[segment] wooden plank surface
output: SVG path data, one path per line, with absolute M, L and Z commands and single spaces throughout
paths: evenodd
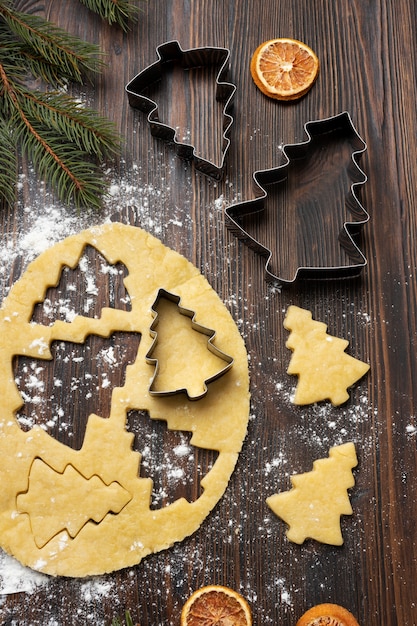
M 255 624 L 291 626 L 310 605 L 326 601 L 342 604 L 355 614 L 361 626 L 412 626 L 417 624 L 416 567 L 417 464 L 416 255 L 417 124 L 416 5 L 412 0 L 285 0 L 281 2 L 245 0 L 146 0 L 136 23 L 127 34 L 103 23 L 75 0 L 61 2 L 20 1 L 19 8 L 41 14 L 74 34 L 100 44 L 107 57 L 102 76 L 81 90 L 80 97 L 114 120 L 125 139 L 120 161 L 108 169 L 113 195 L 100 215 L 81 215 L 62 208 L 36 178 L 29 163 L 21 162 L 19 203 L 1 214 L 2 252 L 1 286 L 3 298 L 38 249 L 33 235 L 42 224 L 52 225 L 51 241 L 113 216 L 123 222 L 144 227 L 196 265 L 225 302 L 244 337 L 250 359 L 252 401 L 248 435 L 225 496 L 193 536 L 165 552 L 148 557 L 136 567 L 92 580 L 53 579 L 24 593 L 5 594 L 0 601 L 0 623 L 25 625 L 108 624 L 127 609 L 141 626 L 178 625 L 182 605 L 193 590 L 205 584 L 221 583 L 239 590 L 251 603 Z M 347 111 L 368 148 L 360 163 L 368 177 L 360 197 L 371 218 L 363 230 L 360 246 L 369 262 L 360 279 L 295 285 L 287 290 L 276 289 L 264 280 L 264 259 L 241 243 L 225 226 L 224 207 L 254 197 L 252 172 L 281 165 L 283 144 L 305 142 L 304 123 Z M 171 146 L 151 136 L 145 114 L 130 107 L 124 90 L 127 83 L 141 70 L 157 60 L 156 46 L 177 39 L 183 48 L 218 46 L 230 49 L 230 80 L 237 86 L 225 179 L 217 183 L 196 171 L 192 163 L 181 161 Z M 342 518 L 344 546 L 333 547 L 309 541 L 300 546 L 287 541 L 284 523 L 274 517 L 264 501 L 270 494 L 289 489 L 289 475 L 310 470 L 315 459 L 327 456 L 330 446 L 354 440 L 360 462 L 354 473 L 356 484 L 350 493 L 354 516 Z M 341 407 L 324 404 L 299 408 L 290 403 L 295 381 L 285 373 L 291 355 L 285 346 L 284 313 L 291 303 L 312 310 L 314 318 L 327 323 L 330 334 L 349 339 L 349 353 L 369 363 L 371 372 L 352 389 L 349 401 Z M 250 56 L 259 43 L 281 35 L 303 40 L 315 50 L 322 64 L 319 79 L 309 94 L 297 103 L 283 104 L 264 97 L 253 84 L 249 71 Z M 195 127 L 197 149 L 215 153 L 219 106 L 209 101 L 210 86 L 199 95 L 206 100 L 185 107 L 181 92 L 162 104 L 175 123 L 188 133 Z

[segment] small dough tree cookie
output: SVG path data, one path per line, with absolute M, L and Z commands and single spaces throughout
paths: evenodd
M 343 539 L 340 526 L 340 518 L 342 514 L 349 515 L 353 513 L 347 492 L 349 488 L 354 486 L 355 481 L 351 469 L 357 465 L 357 458 L 353 441 L 342 445 L 330 448 L 329 458 L 316 460 L 313 465 L 312 471 L 290 477 L 292 489 L 287 492 L 272 495 L 266 500 L 268 505 L 276 515 L 283 519 L 289 526 L 287 536 L 290 541 L 300 544 L 308 538 L 332 545 L 343 545 Z
M 350 399 L 347 390 L 369 370 L 369 365 L 349 355 L 344 352 L 349 345 L 349 341 L 328 335 L 326 324 L 312 319 L 312 315 L 310 311 L 292 305 L 288 308 L 283 327 L 291 331 L 286 345 L 293 353 L 287 370 L 288 374 L 298 375 L 298 382 L 293 403 L 300 405 L 310 404 L 329 399 L 336 407 Z

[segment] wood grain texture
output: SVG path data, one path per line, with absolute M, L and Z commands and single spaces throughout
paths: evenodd
M 101 46 L 108 62 L 101 77 L 83 88 L 83 96 L 115 122 L 125 139 L 122 157 L 116 167 L 117 175 L 136 177 L 137 188 L 162 189 L 154 217 L 161 240 L 197 265 L 229 308 L 244 337 L 250 357 L 252 402 L 248 438 L 225 496 L 196 534 L 170 550 L 148 558 L 135 568 L 103 577 L 111 592 L 88 604 L 83 581 L 58 579 L 28 597 L 24 593 L 5 596 L 0 604 L 1 624 L 108 624 L 127 607 L 140 626 L 176 626 L 183 603 L 195 588 L 217 582 L 235 588 L 247 597 L 254 611 L 254 624 L 292 626 L 306 609 L 319 602 L 337 602 L 353 612 L 362 626 L 414 626 L 417 622 L 416 572 L 417 548 L 417 438 L 416 433 L 417 373 L 416 350 L 417 328 L 417 191 L 417 63 L 415 42 L 417 10 L 414 0 L 263 0 L 146 0 L 136 23 L 127 34 L 106 25 L 75 0 L 60 2 L 20 2 L 21 9 L 41 13 L 62 27 Z M 304 123 L 328 117 L 347 110 L 368 148 L 360 164 L 369 177 L 360 197 L 371 218 L 360 241 L 369 265 L 358 280 L 303 284 L 281 292 L 264 281 L 264 260 L 227 231 L 221 206 L 254 197 L 252 172 L 281 164 L 281 145 L 305 141 Z M 137 73 L 156 60 L 156 46 L 175 39 L 184 47 L 217 46 L 230 48 L 230 80 L 236 84 L 233 125 L 224 181 L 215 183 L 175 156 L 171 146 L 151 136 L 144 114 L 130 107 L 123 88 Z M 338 548 L 307 542 L 301 546 L 290 544 L 285 536 L 285 525 L 271 515 L 264 501 L 272 493 L 289 489 L 289 475 L 310 470 L 314 459 L 327 456 L 329 446 L 349 440 L 355 441 L 359 462 L 351 495 L 354 516 L 341 519 L 345 544 Z M 345 407 L 294 407 L 288 398 L 294 383 L 285 373 L 289 361 L 283 317 L 290 303 L 310 309 L 314 317 L 328 324 L 328 333 L 350 339 L 349 353 L 371 364 L 370 374 L 351 390 L 351 398 Z M 253 84 L 249 71 L 250 56 L 260 42 L 282 35 L 303 40 L 315 50 L 321 62 L 320 76 L 310 93 L 297 103 L 282 104 L 264 97 Z M 14 241 L 28 226 L 28 217 L 22 207 L 31 203 L 31 186 L 26 184 L 21 191 L 24 202 L 0 215 L 1 234 Z M 215 127 L 218 108 L 207 102 L 199 121 L 191 103 L 184 120 L 202 132 L 199 142 Z M 140 212 L 134 207 L 145 197 L 137 191 L 137 197 L 115 210 L 115 218 L 140 226 Z M 27 262 L 20 257 L 2 283 L 3 293 L 20 275 Z M 180 94 L 169 102 L 172 121 L 184 118 L 184 102 Z

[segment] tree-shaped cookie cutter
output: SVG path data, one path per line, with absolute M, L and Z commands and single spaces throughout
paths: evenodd
M 367 177 L 359 166 L 358 161 L 367 148 L 366 144 L 357 132 L 348 113 L 344 112 L 330 118 L 308 122 L 303 126 L 308 139 L 301 143 L 284 145 L 282 150 L 286 162 L 275 168 L 255 171 L 253 177 L 256 199 L 229 206 L 225 209 L 226 223 L 230 230 L 240 239 L 266 259 L 265 269 L 266 279 L 284 286 L 293 284 L 297 279 L 313 279 L 313 280 L 357 277 L 368 262 L 358 246 L 357 240 L 363 225 L 368 222 L 369 216 L 357 197 L 357 190 L 366 182 Z M 245 228 L 242 223 L 247 218 L 258 220 L 265 218 L 265 204 L 269 194 L 267 189 L 274 185 L 279 189 L 285 186 L 290 165 L 303 160 L 308 164 L 314 156 L 314 140 L 325 142 L 327 137 L 331 137 L 335 142 L 348 138 L 352 145 L 351 159 L 346 168 L 346 174 L 351 182 L 347 187 L 343 202 L 344 212 L 350 215 L 352 219 L 340 221 L 343 225 L 336 238 L 349 259 L 349 264 L 343 265 L 324 264 L 319 266 L 299 264 L 291 276 L 283 276 L 274 271 L 271 261 L 273 253 L 271 249 L 264 245 Z M 313 180 L 313 174 L 307 169 L 305 186 L 308 187 L 310 173 Z M 320 167 L 320 162 L 315 163 L 316 174 Z M 303 241 L 301 245 L 308 246 L 309 241 Z M 308 188 L 303 193 L 308 199 Z M 308 235 L 309 223 L 305 226 Z M 326 183 L 330 184 L 329 180 L 325 179 Z
M 233 367 L 234 359 L 215 346 L 213 342 L 215 338 L 216 332 L 200 324 L 195 321 L 195 312 L 180 305 L 180 297 L 160 287 L 156 298 L 151 309 L 154 319 L 150 327 L 150 333 L 153 338 L 152 344 L 145 357 L 147 362 L 155 367 L 155 371 L 148 389 L 150 396 L 170 396 L 182 393 L 185 393 L 190 400 L 200 400 L 208 393 L 208 384 L 219 378 Z M 224 367 L 220 368 L 216 373 L 204 379 L 204 384 L 202 394 L 190 396 L 188 389 L 184 387 L 173 389 L 155 389 L 155 382 L 158 376 L 159 368 L 159 360 L 153 356 L 158 340 L 158 333 L 156 329 L 159 322 L 158 305 L 161 299 L 166 299 L 174 303 L 178 308 L 180 314 L 190 318 L 191 329 L 208 337 L 207 345 L 207 349 L 225 363 Z
M 230 144 L 230 130 L 234 120 L 230 113 L 236 88 L 234 84 L 224 81 L 229 68 L 230 51 L 226 48 L 214 47 L 205 47 L 183 50 L 180 46 L 179 42 L 174 40 L 160 45 L 156 48 L 158 60 L 139 73 L 127 84 L 126 89 L 130 105 L 143 111 L 148 114 L 147 118 L 152 135 L 173 143 L 179 156 L 194 162 L 196 169 L 217 180 L 222 179 L 227 150 Z M 174 64 L 178 64 L 185 70 L 189 70 L 203 67 L 220 66 L 216 79 L 216 100 L 224 102 L 223 115 L 222 155 L 219 165 L 196 154 L 195 146 L 178 139 L 176 129 L 160 121 L 159 117 L 158 104 L 146 95 L 148 88 L 161 79 L 164 71 Z M 181 93 L 177 96 L 181 100 Z

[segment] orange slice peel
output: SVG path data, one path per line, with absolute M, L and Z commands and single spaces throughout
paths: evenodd
M 262 43 L 255 51 L 251 60 L 250 69 L 253 80 L 262 93 L 270 97 L 280 100 L 295 100 L 300 98 L 308 92 L 316 80 L 319 72 L 320 63 L 316 54 L 308 45 L 295 39 L 287 38 L 275 38 Z
M 359 624 L 353 615 L 346 609 L 340 605 L 329 603 L 326 603 L 314 606 L 301 616 L 296 625 L 297 626 L 359 626 Z
M 208 585 L 197 590 L 191 595 L 184 605 L 181 614 L 180 626 L 214 626 L 222 624 L 233 626 L 252 626 L 252 617 L 251 610 L 247 601 L 238 593 L 232 589 L 221 585 Z

